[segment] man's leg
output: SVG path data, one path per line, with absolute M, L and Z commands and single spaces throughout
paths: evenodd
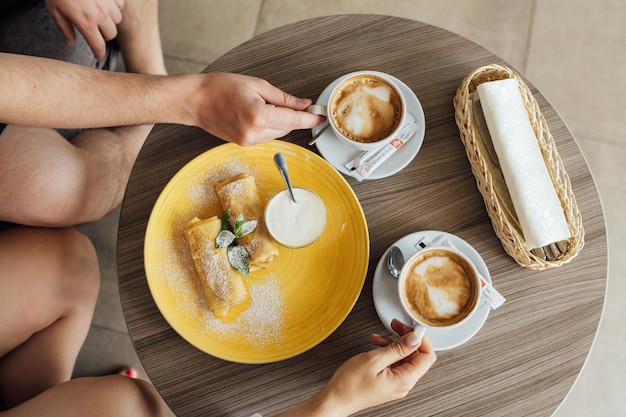
M 32 128 L 9 125 L 0 136 L 0 199 L 4 202 L 0 207 L 0 220 L 21 224 L 35 226 L 64 227 L 97 220 L 117 207 L 121 202 L 134 161 L 151 128 L 149 125 L 123 127 L 108 129 L 89 129 L 78 134 L 69 142 L 52 129 Z
M 2 308 L 0 320 L 0 396 L 8 408 L 28 400 L 53 386 L 69 380 L 78 354 L 90 327 L 99 288 L 99 270 L 95 251 L 88 238 L 74 229 L 52 229 L 17 227 L 0 233 L 0 304 Z

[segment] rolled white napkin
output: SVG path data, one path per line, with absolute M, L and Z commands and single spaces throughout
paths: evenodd
M 477 90 L 491 139 L 522 231 L 527 249 L 539 248 L 557 242 L 569 239 L 571 235 L 563 210 L 543 158 L 516 80 L 506 79 L 479 84 Z

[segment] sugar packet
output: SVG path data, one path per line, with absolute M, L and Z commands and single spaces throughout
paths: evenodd
M 389 143 L 378 149 L 363 151 L 353 159 L 344 165 L 348 170 L 350 175 L 357 179 L 358 181 L 362 181 L 371 175 L 373 171 L 377 168 L 408 141 L 414 136 L 418 129 L 419 125 L 411 114 L 407 113 L 404 125 L 394 139 Z

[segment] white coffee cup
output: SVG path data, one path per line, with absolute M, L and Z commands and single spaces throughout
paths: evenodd
M 429 328 L 440 328 L 450 329 L 459 326 L 468 321 L 479 307 L 481 295 L 481 287 L 480 276 L 474 264 L 465 254 L 450 246 L 430 246 L 412 255 L 403 265 L 398 278 L 398 293 L 403 309 L 413 320 L 416 325 L 415 331 L 422 335 Z
M 331 91 L 327 105 L 319 104 L 312 105 L 306 110 L 312 113 L 325 116 L 335 135 L 342 141 L 362 150 L 370 150 L 379 148 L 392 141 L 403 127 L 407 111 L 405 97 L 396 82 L 387 74 L 375 71 L 360 71 L 347 74 L 335 81 L 336 85 Z

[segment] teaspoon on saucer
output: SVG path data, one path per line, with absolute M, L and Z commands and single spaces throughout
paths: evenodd
M 395 245 L 390 248 L 386 261 L 388 269 L 390 273 L 394 278 L 398 279 L 400 272 L 405 261 L 401 250 Z M 418 335 L 419 339 L 423 338 L 426 331 L 426 327 L 420 324 L 413 320 L 412 324 L 414 328 L 414 332 Z
M 329 126 L 329 125 L 328 121 L 315 135 L 313 135 L 311 139 L 308 143 L 308 145 L 313 145 L 320 137 L 326 130 Z
M 387 258 L 387 267 L 390 273 L 393 277 L 397 279 L 404 264 L 404 258 L 402 253 L 400 249 L 396 246 L 392 246 L 389 251 Z

